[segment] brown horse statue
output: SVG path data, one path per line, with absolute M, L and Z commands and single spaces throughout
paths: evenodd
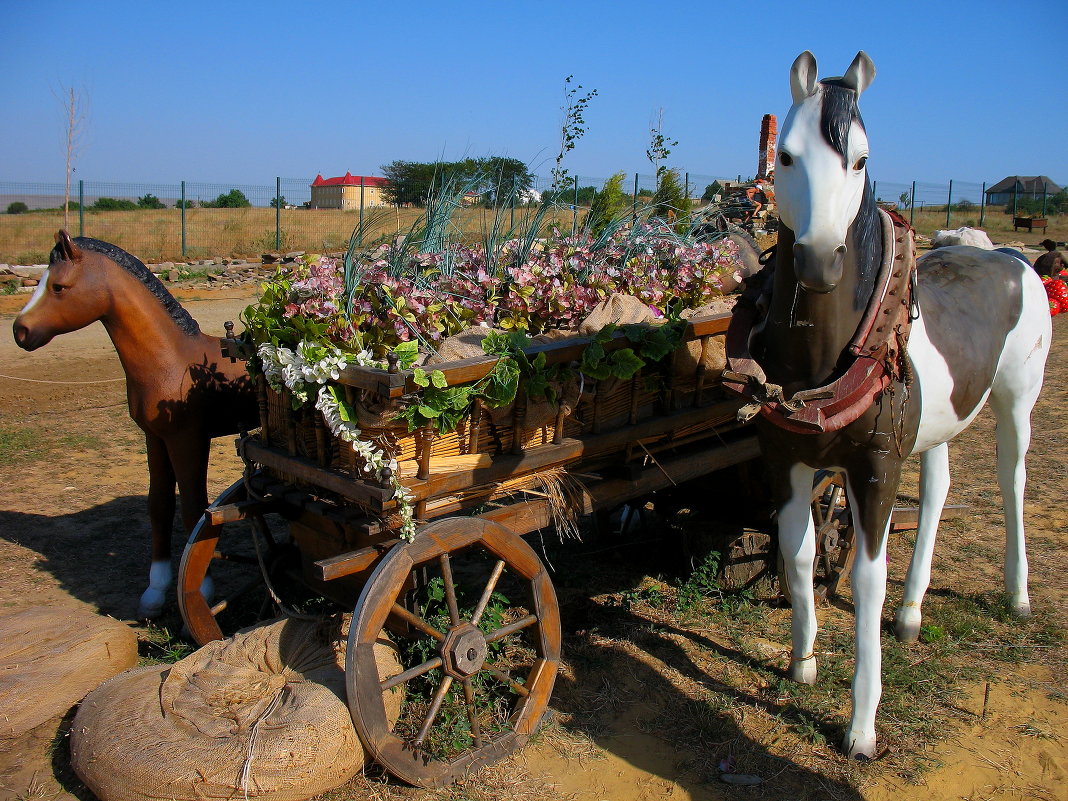
M 175 484 L 181 497 L 182 517 L 186 532 L 190 532 L 208 504 L 206 478 L 211 439 L 254 426 L 257 415 L 254 390 L 243 363 L 222 355 L 219 339 L 202 333 L 197 323 L 141 261 L 116 246 L 91 238 L 74 238 L 61 229 L 37 289 L 12 326 L 15 342 L 30 352 L 49 343 L 55 335 L 76 331 L 99 319 L 111 337 L 126 375 L 130 416 L 145 433 L 150 480 L 149 509 L 152 537 L 152 561 L 148 586 L 140 600 L 138 615 L 148 619 L 160 615 L 172 577 L 170 543 L 176 505 Z

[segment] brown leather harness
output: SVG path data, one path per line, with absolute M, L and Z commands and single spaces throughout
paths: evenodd
M 750 400 L 737 414 L 743 423 L 759 413 L 780 428 L 797 433 L 817 433 L 834 432 L 857 420 L 894 381 L 911 384 L 907 353 L 907 344 L 915 309 L 914 301 L 916 270 L 914 233 L 906 220 L 895 212 L 880 210 L 883 236 L 883 258 L 870 300 L 855 334 L 846 350 L 854 360 L 839 378 L 825 386 L 796 392 L 788 399 L 784 397 L 782 387 L 768 382 L 765 372 L 750 354 L 749 343 L 753 329 L 766 317 L 770 296 L 770 280 L 764 294 L 756 302 L 744 298 L 736 304 L 726 338 L 727 369 L 722 374 L 722 386 Z

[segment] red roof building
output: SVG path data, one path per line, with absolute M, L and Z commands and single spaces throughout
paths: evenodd
M 310 207 L 314 209 L 334 209 L 351 210 L 361 208 L 361 203 L 365 207 L 389 205 L 384 193 L 385 188 L 390 184 L 386 178 L 371 176 L 354 176 L 348 171 L 344 176 L 325 178 L 319 173 L 311 185 L 311 198 Z

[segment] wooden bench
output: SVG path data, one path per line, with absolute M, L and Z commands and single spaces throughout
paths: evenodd
M 1047 227 L 1047 218 L 1013 217 L 1014 232 L 1020 228 L 1025 227 L 1030 232 L 1036 228 L 1045 230 Z

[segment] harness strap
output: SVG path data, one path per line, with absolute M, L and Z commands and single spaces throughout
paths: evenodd
M 743 423 L 759 413 L 781 428 L 798 433 L 820 433 L 837 431 L 859 418 L 894 381 L 908 380 L 907 341 L 914 313 L 915 249 L 912 229 L 900 214 L 880 210 L 883 233 L 883 257 L 870 300 L 856 332 L 846 349 L 853 361 L 840 378 L 822 387 L 798 391 L 787 400 L 781 386 L 768 382 L 766 374 L 749 352 L 749 338 L 767 311 L 766 295 L 770 290 L 770 277 L 766 278 L 768 289 L 744 293 L 735 307 L 726 338 L 727 367 L 721 378 L 723 386 L 750 401 L 738 410 L 738 419 Z

